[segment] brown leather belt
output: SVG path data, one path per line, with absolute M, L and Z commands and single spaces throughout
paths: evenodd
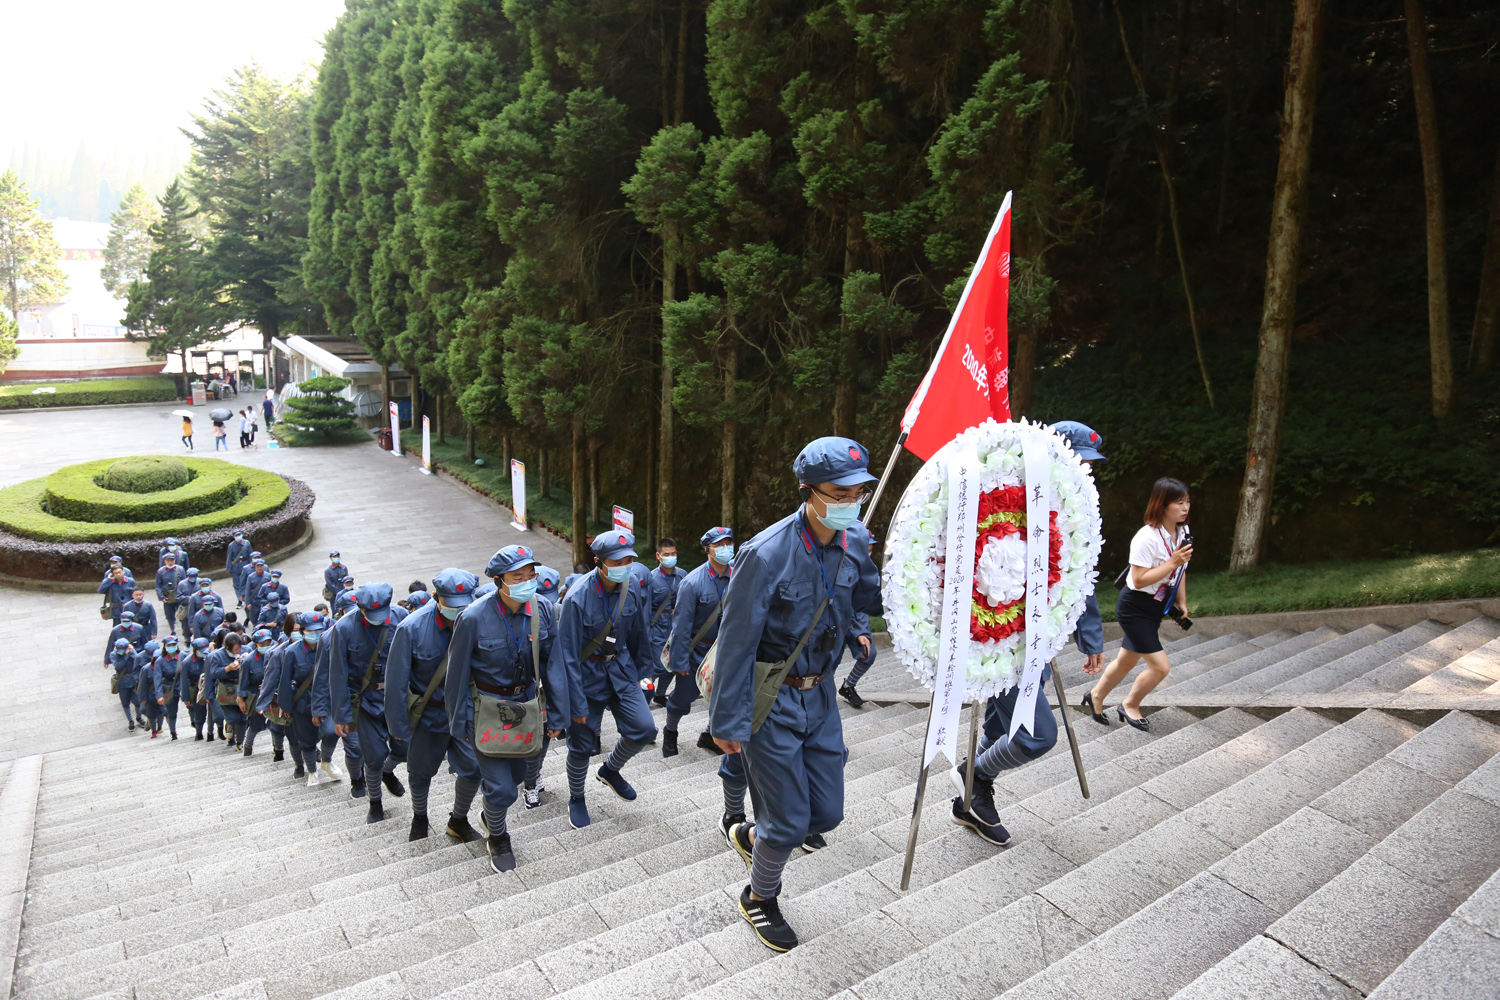
M 491 686 L 475 681 L 475 686 L 478 690 L 494 695 L 506 697 L 515 697 L 523 694 L 530 687 L 529 683 L 506 687 Z
M 796 676 L 787 676 L 783 682 L 786 685 L 802 691 L 808 691 L 815 687 L 821 682 L 823 675 L 819 674 Z

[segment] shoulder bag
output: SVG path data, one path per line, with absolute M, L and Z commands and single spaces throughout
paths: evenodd
M 536 689 L 534 696 L 526 701 L 508 699 L 481 691 L 470 680 L 470 690 L 474 708 L 474 725 L 475 747 L 478 752 L 491 757 L 532 757 L 542 752 L 546 718 L 544 695 L 544 680 L 540 666 L 539 645 L 539 626 L 540 602 L 532 600 L 530 620 L 532 657 Z

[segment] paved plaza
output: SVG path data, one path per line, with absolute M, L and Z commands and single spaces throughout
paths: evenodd
M 338 548 L 358 582 L 385 581 L 401 596 L 413 580 L 430 580 L 435 572 L 451 565 L 481 573 L 490 555 L 504 544 L 532 544 L 546 563 L 566 574 L 571 561 L 567 546 L 546 532 L 521 532 L 510 526 L 509 511 L 447 478 L 423 475 L 411 456 L 397 459 L 373 443 L 291 449 L 269 449 L 263 428 L 258 449 L 240 450 L 233 435 L 229 451 L 214 453 L 207 407 L 200 407 L 195 456 L 226 459 L 302 479 L 316 492 L 314 541 L 303 552 L 275 566 L 282 569 L 295 606 L 303 609 L 319 601 L 328 550 Z M 102 662 L 108 623 L 99 621 L 99 596 L 3 587 L 0 602 L 0 761 L 128 736 Z M 102 458 L 143 454 L 183 455 L 174 403 L 119 407 L 11 413 L 0 416 L 0 487 L 48 474 L 60 466 Z M 154 602 L 145 567 L 133 566 Z M 215 585 L 220 594 L 233 595 L 227 583 Z M 211 566 L 222 574 L 222 552 Z

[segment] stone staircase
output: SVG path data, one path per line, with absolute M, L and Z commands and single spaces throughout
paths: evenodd
M 27 1000 L 303 1000 L 484 1000 L 490 998 L 889 1000 L 956 998 L 1495 998 L 1500 974 L 1500 755 L 1500 621 L 1479 617 L 1465 624 L 1182 637 L 1168 646 L 1174 670 L 1156 698 L 1150 734 L 1072 714 L 1093 797 L 1082 799 L 1066 746 L 996 781 L 996 803 L 1016 842 L 1000 851 L 948 821 L 947 775 L 933 774 L 909 892 L 898 887 L 927 708 L 904 701 L 846 711 L 846 818 L 820 853 L 796 856 L 786 869 L 783 910 L 803 944 L 782 956 L 758 944 L 736 909 L 746 870 L 720 836 L 717 760 L 690 745 L 704 714 L 683 721 L 684 753 L 668 761 L 649 749 L 626 769 L 641 796 L 626 804 L 590 782 L 591 827 L 567 826 L 561 748 L 548 757 L 543 807 L 510 812 L 519 869 L 496 876 L 478 849 L 440 835 L 408 844 L 406 799 L 386 798 L 388 821 L 370 826 L 344 783 L 309 789 L 271 761 L 267 736 L 249 760 L 216 744 L 125 739 L 45 755 L 16 973 L 16 995 Z M 1073 702 L 1087 686 L 1072 652 L 1058 660 Z M 885 657 L 861 689 L 894 688 L 900 671 Z M 451 798 L 451 776 L 439 775 L 431 796 L 435 821 Z

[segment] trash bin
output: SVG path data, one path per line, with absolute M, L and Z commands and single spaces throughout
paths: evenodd
M 389 428 L 383 427 L 379 429 L 377 436 L 380 448 L 388 451 L 392 451 L 392 435 Z

